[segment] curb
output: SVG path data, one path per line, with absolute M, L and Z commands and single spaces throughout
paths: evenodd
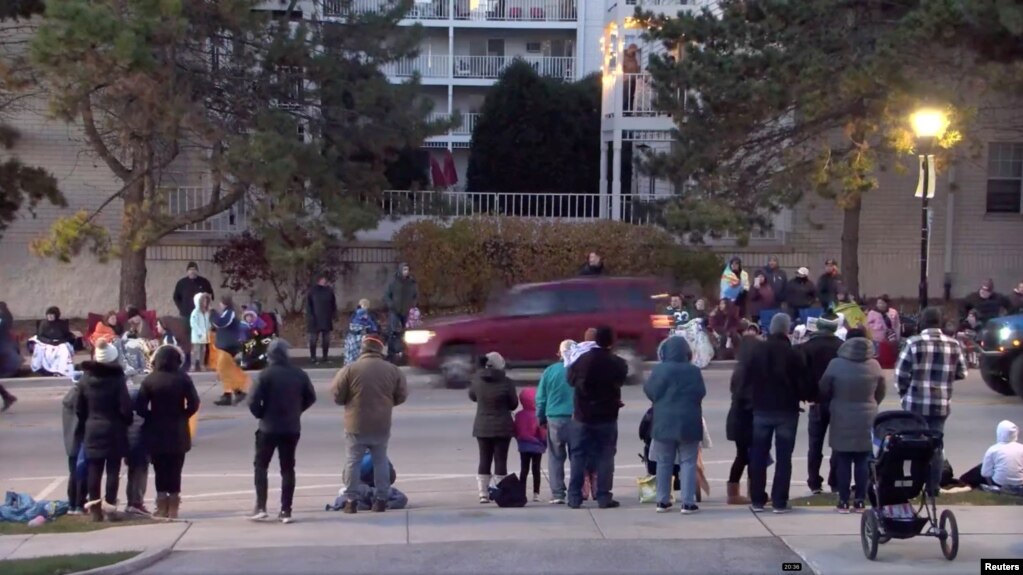
M 173 549 L 172 547 L 164 547 L 166 548 L 154 549 L 145 551 L 136 556 L 121 562 L 89 570 L 76 573 L 76 575 L 129 575 L 144 570 L 169 556 Z

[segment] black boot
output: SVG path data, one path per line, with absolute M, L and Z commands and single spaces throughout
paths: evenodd
M 232 394 L 224 393 L 219 399 L 214 402 L 214 405 L 221 406 L 228 406 L 232 405 Z
M 247 396 L 246 392 L 239 391 L 234 392 L 233 402 L 235 405 L 239 404 L 243 402 Z

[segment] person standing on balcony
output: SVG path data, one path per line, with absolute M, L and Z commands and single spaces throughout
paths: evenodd
M 387 288 L 384 299 L 388 307 L 390 328 L 389 345 L 389 352 L 393 355 L 398 355 L 404 351 L 401 339 L 411 309 L 417 306 L 418 298 L 418 288 L 416 280 L 411 274 L 411 269 L 409 263 L 400 263 L 397 272 Z
M 603 275 L 604 271 L 604 266 L 602 258 L 596 251 L 591 251 L 588 255 L 587 263 L 581 268 L 580 275 L 583 276 L 596 276 Z
M 195 309 L 196 295 L 202 293 L 208 294 L 212 301 L 214 294 L 212 286 L 208 279 L 199 275 L 197 262 L 189 261 L 186 267 L 186 275 L 177 282 L 173 295 L 173 300 L 181 318 L 183 329 L 188 330 L 189 334 L 183 334 L 182 340 L 184 345 L 185 363 L 185 371 L 191 366 L 191 313 Z
M 624 75 L 625 82 L 624 87 L 624 104 L 623 111 L 624 115 L 634 115 L 636 111 L 635 108 L 635 93 L 638 80 L 638 76 L 642 71 L 640 63 L 640 51 L 638 47 L 635 43 L 631 43 L 625 49 L 622 61 L 622 71 Z
M 306 317 L 308 341 L 311 363 L 316 364 L 316 346 L 318 339 L 322 345 L 323 361 L 327 363 L 334 320 L 337 314 L 338 309 L 334 290 L 325 274 L 320 274 L 317 279 L 317 283 L 309 290 L 306 303 Z

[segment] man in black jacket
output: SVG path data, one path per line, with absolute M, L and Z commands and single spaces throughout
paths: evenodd
M 612 494 L 614 466 L 618 434 L 617 420 L 621 405 L 621 388 L 628 377 L 628 365 L 610 350 L 615 336 L 610 327 L 597 327 L 595 338 L 595 347 L 577 358 L 568 366 L 567 377 L 569 385 L 574 388 L 574 410 L 569 452 L 571 463 L 571 471 L 567 504 L 574 509 L 581 507 L 584 478 L 586 469 L 594 469 L 597 475 L 596 500 L 601 509 L 620 507 Z
M 827 404 L 816 403 L 820 380 L 831 361 L 836 358 L 843 341 L 835 335 L 840 323 L 836 315 L 830 314 L 818 319 L 816 332 L 811 335 L 809 341 L 797 347 L 802 354 L 807 367 L 807 374 L 809 378 L 809 413 L 808 424 L 809 444 L 807 464 L 807 485 L 815 495 L 822 492 L 823 479 L 820 475 L 825 437 L 830 421 L 830 413 Z M 829 463 L 830 470 L 828 478 L 828 485 L 834 488 L 834 473 L 833 463 Z
M 208 279 L 199 275 L 197 262 L 192 261 L 187 264 L 186 275 L 177 282 L 173 295 L 173 301 L 179 312 L 182 328 L 186 333 L 182 334 L 182 341 L 185 358 L 184 368 L 186 372 L 191 364 L 191 314 L 195 307 L 195 295 L 201 293 L 209 293 L 212 300 L 214 294 L 212 286 Z
M 315 403 L 316 395 L 310 379 L 303 370 L 292 365 L 288 353 L 288 345 L 283 339 L 277 338 L 270 344 L 267 353 L 269 365 L 260 374 L 250 396 L 249 410 L 260 421 L 256 434 L 254 468 L 256 491 L 256 507 L 251 519 L 257 521 L 267 519 L 268 466 L 276 449 L 279 458 L 281 478 L 281 508 L 278 519 L 283 523 L 290 523 L 292 519 L 292 505 L 296 483 L 295 475 L 296 449 L 300 438 L 302 413 Z
M 602 258 L 596 251 L 593 251 L 588 254 L 587 263 L 581 268 L 580 273 L 581 276 L 600 276 L 604 274 L 604 266 Z
M 772 435 L 775 443 L 775 468 L 771 496 L 774 513 L 788 512 L 789 488 L 792 470 L 792 455 L 795 444 L 800 411 L 800 402 L 809 398 L 808 379 L 803 355 L 792 347 L 788 336 L 791 326 L 791 318 L 784 314 L 776 314 L 770 324 L 770 335 L 753 350 L 743 375 L 744 383 L 752 392 L 753 420 L 753 439 L 749 472 L 753 512 L 762 512 L 765 507 L 766 472 L 769 463 Z
M 333 323 L 338 311 L 334 289 L 330 286 L 327 276 L 322 274 L 317 278 L 317 284 L 312 287 L 307 295 L 306 308 L 306 315 L 308 342 L 311 361 L 314 366 L 317 362 L 316 353 L 317 340 L 321 340 L 324 363 L 328 360 Z
M 827 310 L 836 304 L 838 293 L 843 289 L 842 284 L 842 278 L 839 270 L 837 261 L 833 259 L 828 259 L 825 263 L 825 272 L 820 277 L 817 284 L 817 294 L 823 308 Z

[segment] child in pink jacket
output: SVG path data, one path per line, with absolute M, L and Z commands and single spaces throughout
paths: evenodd
M 521 408 L 515 415 L 514 419 L 516 438 L 520 454 L 521 469 L 520 478 L 523 486 L 527 486 L 526 479 L 531 467 L 533 476 L 533 502 L 539 502 L 541 478 L 540 472 L 542 457 L 547 447 L 546 431 L 539 424 L 536 412 L 536 388 L 526 388 L 520 392 L 519 396 Z

